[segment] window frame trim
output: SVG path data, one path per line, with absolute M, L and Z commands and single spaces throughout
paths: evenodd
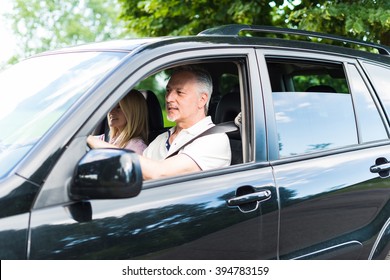
M 373 87 L 369 82 L 367 85 L 368 78 L 364 75 L 365 71 L 363 71 L 358 59 L 345 56 L 337 56 L 320 52 L 313 52 L 294 50 L 283 50 L 279 49 L 275 50 L 269 49 L 257 48 L 256 52 L 259 62 L 259 68 L 260 76 L 263 82 L 262 86 L 263 88 L 264 111 L 266 112 L 267 143 L 268 157 L 270 162 L 277 161 L 283 161 L 292 159 L 313 158 L 320 156 L 340 153 L 340 151 L 348 151 L 365 147 L 370 147 L 389 142 L 389 139 L 385 139 L 361 144 L 359 131 L 358 120 L 356 114 L 355 105 L 353 102 L 354 94 L 350 88 L 348 70 L 345 65 L 347 64 L 351 64 L 356 66 L 364 81 L 378 110 L 381 117 L 383 118 L 383 108 L 378 106 L 379 99 L 373 97 Z M 344 70 L 352 100 L 352 104 L 355 115 L 355 124 L 358 135 L 358 143 L 351 145 L 341 147 L 337 147 L 327 150 L 301 154 L 282 158 L 279 155 L 279 150 L 277 130 L 277 125 L 274 108 L 273 107 L 272 90 L 267 65 L 267 58 L 291 60 L 292 61 L 297 61 L 302 60 L 303 62 L 332 63 L 343 65 Z M 384 124 L 388 134 L 389 134 L 389 127 L 385 122 Z M 261 69 L 267 69 L 265 71 Z

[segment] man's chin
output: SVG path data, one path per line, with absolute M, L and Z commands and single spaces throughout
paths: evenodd
M 168 115 L 167 117 L 168 121 L 173 122 L 175 122 L 177 118 L 174 116 L 170 116 Z

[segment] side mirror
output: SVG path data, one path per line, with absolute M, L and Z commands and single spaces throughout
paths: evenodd
M 127 198 L 137 196 L 141 190 L 142 186 L 142 173 L 137 154 L 131 151 L 122 149 L 93 149 L 88 152 L 79 162 L 75 170 L 72 180 L 69 192 L 71 198 L 76 200 L 89 199 L 108 199 Z

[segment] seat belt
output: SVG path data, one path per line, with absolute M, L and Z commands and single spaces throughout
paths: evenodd
M 176 151 L 165 158 L 166 159 L 175 155 L 177 155 L 180 150 L 197 139 L 201 137 L 217 133 L 224 133 L 233 132 L 238 130 L 238 127 L 233 120 L 228 122 L 226 122 L 218 124 L 206 130 L 188 141 L 182 144 Z

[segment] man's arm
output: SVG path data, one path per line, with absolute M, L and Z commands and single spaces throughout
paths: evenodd
M 169 176 L 173 176 L 187 173 L 196 172 L 201 170 L 199 166 L 195 162 L 195 161 L 185 154 L 179 154 L 164 160 L 154 160 L 141 156 L 139 157 L 143 176 L 144 180 L 155 179 Z
M 155 179 L 170 176 L 175 176 L 188 173 L 224 167 L 230 165 L 231 159 L 231 151 L 228 136 L 224 133 L 217 133 L 198 138 L 193 142 L 185 147 L 183 151 L 175 156 L 169 157 L 167 159 L 158 161 L 144 157 L 140 157 L 141 168 L 143 173 L 143 178 L 146 180 L 151 179 Z

